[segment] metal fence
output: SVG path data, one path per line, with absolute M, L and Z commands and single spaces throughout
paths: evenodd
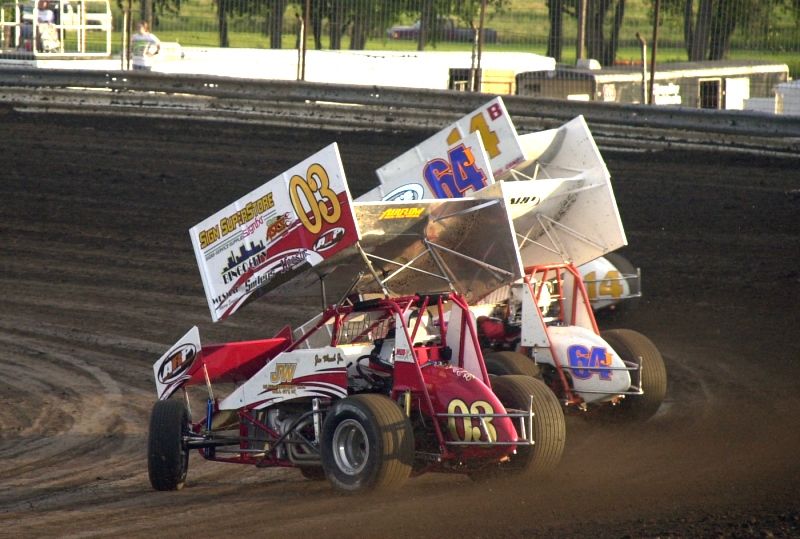
M 465 51 L 477 55 L 497 51 L 534 53 L 554 58 L 560 67 L 547 74 L 516 74 L 514 93 L 544 97 L 669 104 L 679 97 L 682 105 L 707 108 L 741 108 L 740 100 L 774 97 L 774 87 L 800 73 L 800 0 L 307 0 L 299 2 L 273 0 L 113 0 L 113 30 L 121 33 L 126 11 L 133 20 L 149 20 L 155 33 L 164 41 L 180 43 L 184 47 L 220 47 L 266 49 L 296 49 L 302 37 L 309 50 L 432 51 Z M 657 80 L 647 71 L 655 53 L 659 73 L 672 70 L 678 74 Z M 698 70 L 691 83 L 677 81 Z M 115 40 L 115 53 L 122 49 L 122 41 Z M 725 99 L 730 93 L 733 97 L 733 107 Z M 6 46 L 6 58 L 15 53 Z M 14 0 L 31 4 L 36 0 Z
M 552 56 L 558 61 L 573 63 L 579 55 L 597 60 L 604 66 L 633 63 L 641 61 L 638 34 L 652 43 L 654 10 L 659 7 L 658 57 L 665 61 L 749 59 L 789 62 L 796 73 L 800 63 L 800 0 L 547 0 L 446 1 L 442 0 L 334 0 L 293 3 L 281 0 L 153 0 L 153 27 L 167 38 L 189 45 L 280 48 L 296 48 L 307 3 L 309 7 L 308 47 L 330 49 L 450 50 L 469 48 L 476 36 L 473 30 L 483 23 L 482 44 L 485 50 L 526 51 Z M 136 16 L 149 16 L 145 9 Z

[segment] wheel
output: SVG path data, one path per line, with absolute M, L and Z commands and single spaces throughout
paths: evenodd
M 377 394 L 359 394 L 340 400 L 334 404 L 323 423 L 322 434 L 322 462 L 327 477 L 335 488 L 347 492 L 374 490 L 389 490 L 397 488 L 407 480 L 411 472 L 414 454 L 414 445 L 412 427 L 409 420 L 392 400 L 385 396 Z
M 496 467 L 485 469 L 471 475 L 472 479 L 480 480 L 505 474 L 520 473 L 530 477 L 545 476 L 557 468 L 561 460 L 566 441 L 566 426 L 563 411 L 560 403 L 548 386 L 541 381 L 524 375 L 508 375 L 491 378 L 493 392 L 508 410 L 528 410 L 531 405 L 531 396 L 534 415 L 533 420 L 533 446 L 518 446 L 515 454 L 511 456 L 509 461 L 500 464 Z M 519 431 L 519 422 L 515 419 L 515 425 Z
M 180 490 L 183 486 L 188 472 L 189 450 L 183 436 L 189 432 L 189 413 L 183 401 L 174 400 L 157 401 L 153 407 L 150 420 L 148 444 L 148 471 L 151 484 L 154 489 L 162 491 Z
M 491 351 L 484 354 L 484 360 L 488 374 L 503 375 L 517 374 L 539 378 L 541 375 L 539 367 L 531 358 L 518 352 L 508 351 Z
M 549 387 L 540 380 L 520 375 L 505 375 L 492 381 L 492 389 L 505 407 L 510 409 L 527 410 L 532 402 L 534 415 L 533 420 L 533 433 L 534 445 L 518 447 L 517 454 L 513 455 L 506 468 L 531 475 L 543 475 L 554 470 L 560 463 L 566 440 L 566 426 L 562 406 Z
M 608 344 L 623 360 L 636 363 L 639 357 L 642 365 L 641 380 L 642 395 L 627 395 L 614 410 L 613 416 L 640 421 L 645 421 L 654 415 L 665 398 L 667 389 L 667 374 L 662 355 L 654 344 L 645 336 L 633 330 L 627 329 L 613 329 L 602 332 L 601 336 Z

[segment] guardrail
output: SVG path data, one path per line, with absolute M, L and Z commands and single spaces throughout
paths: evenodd
M 487 102 L 489 95 L 439 90 L 427 90 L 285 81 L 246 80 L 202 75 L 170 75 L 124 71 L 95 71 L 0 68 L 0 102 L 22 109 L 103 114 L 141 114 L 297 126 L 377 130 L 436 130 Z M 718 111 L 555 100 L 517 96 L 502 96 L 519 132 L 534 131 L 555 126 L 578 115 L 585 116 L 599 145 L 611 148 L 699 147 L 794 156 L 800 155 L 800 117 L 738 111 Z

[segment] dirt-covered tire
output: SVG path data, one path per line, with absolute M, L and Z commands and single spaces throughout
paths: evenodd
M 652 341 L 642 334 L 630 329 L 613 329 L 601 332 L 601 336 L 608 344 L 623 360 L 636 363 L 640 357 L 642 364 L 641 381 L 642 395 L 627 395 L 614 409 L 612 415 L 614 419 L 622 419 L 638 421 L 645 421 L 654 415 L 661 405 L 666 395 L 667 387 L 667 375 L 663 357 Z
M 534 415 L 533 420 L 533 446 L 518 446 L 516 454 L 499 468 L 502 473 L 520 473 L 530 476 L 539 476 L 546 475 L 556 469 L 561 461 L 566 441 L 566 425 L 562 406 L 550 388 L 540 380 L 521 375 L 507 375 L 493 378 L 491 383 L 494 392 L 506 409 L 527 410 L 531 404 L 531 396 Z M 517 419 L 514 424 L 519 428 Z
M 343 399 L 335 403 L 323 423 L 321 448 L 323 468 L 328 479 L 336 489 L 347 492 L 354 492 L 374 490 L 391 490 L 399 487 L 406 482 L 411 473 L 414 454 L 414 443 L 411 423 L 398 406 L 390 398 L 377 394 L 360 394 Z
M 501 376 L 514 374 L 534 377 L 538 379 L 541 375 L 539 367 L 531 358 L 519 352 L 507 351 L 488 351 L 484 353 L 484 360 L 486 367 L 488 373 Z
M 151 485 L 156 490 L 165 491 L 180 490 L 184 485 L 188 470 L 189 454 L 189 449 L 184 440 L 184 436 L 189 433 L 190 417 L 184 401 L 174 399 L 155 402 L 153 407 L 150 420 L 148 443 L 148 472 Z

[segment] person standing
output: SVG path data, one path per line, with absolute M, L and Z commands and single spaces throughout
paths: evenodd
M 159 38 L 150 32 L 148 23 L 143 21 L 138 24 L 137 32 L 131 38 L 132 43 L 133 69 L 151 71 L 157 54 L 160 52 L 161 44 Z

